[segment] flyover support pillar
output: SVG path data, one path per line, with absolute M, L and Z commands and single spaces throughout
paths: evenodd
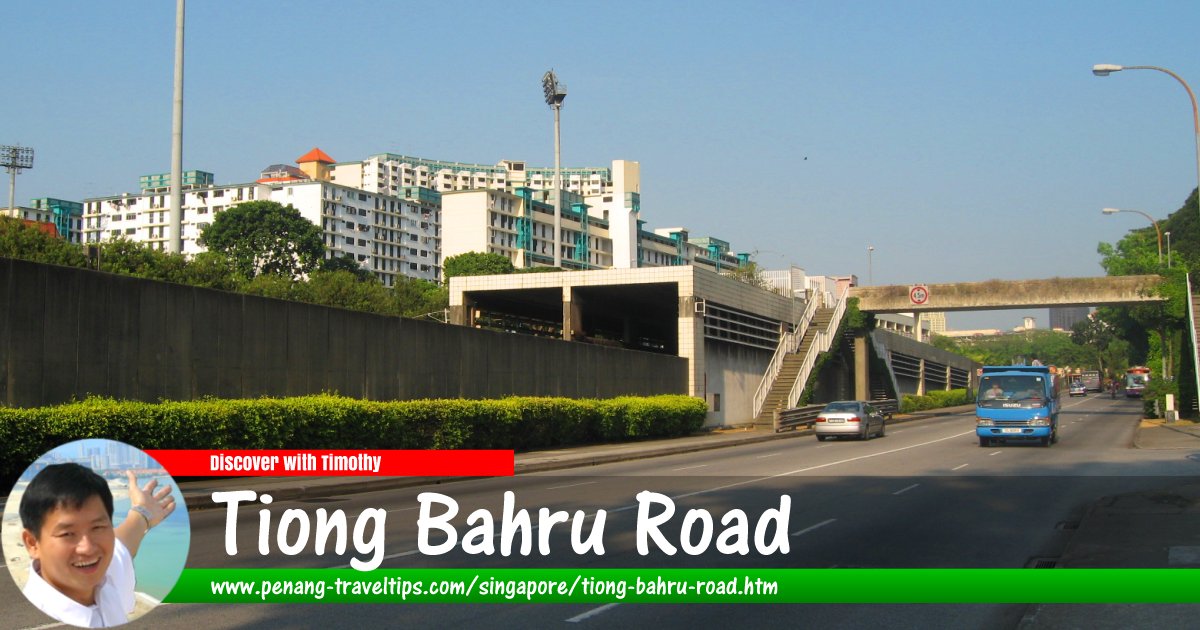
M 583 337 L 582 306 L 580 296 L 574 295 L 573 286 L 563 286 L 563 307 L 562 340 L 571 341 Z
M 926 362 L 924 358 L 919 358 L 919 367 L 918 371 L 916 395 L 921 396 L 926 395 L 925 377 L 926 379 Z
M 855 397 L 859 400 L 871 400 L 871 395 L 869 373 L 869 353 L 866 334 L 860 332 L 855 335 L 854 342 Z

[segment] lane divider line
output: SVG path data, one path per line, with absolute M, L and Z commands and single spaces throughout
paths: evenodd
M 831 518 L 799 531 L 793 533 L 789 535 L 793 537 L 802 535 L 834 522 L 838 519 L 835 518 Z
M 592 484 L 598 483 L 595 481 L 587 481 L 583 482 L 558 486 L 554 486 L 546 488 L 546 490 L 553 490 L 569 488 Z
M 893 496 L 902 494 L 917 487 L 921 484 L 913 484 L 893 493 L 892 492 Z
M 610 603 L 565 620 L 567 623 L 578 623 L 592 617 L 600 614 L 612 608 L 621 605 L 618 603 Z

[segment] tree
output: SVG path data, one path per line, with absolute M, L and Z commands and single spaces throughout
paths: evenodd
M 294 293 L 296 299 L 315 304 L 381 314 L 394 314 L 388 290 L 373 276 L 361 281 L 353 272 L 342 270 L 338 271 L 318 271 L 313 273 L 306 282 L 297 284 Z
M 262 274 L 275 275 L 297 279 L 316 270 L 323 257 L 325 249 L 320 228 L 306 219 L 291 205 L 284 206 L 272 201 L 252 201 L 239 204 L 217 214 L 211 225 L 203 230 L 199 243 L 212 251 L 222 253 L 230 259 L 238 273 L 248 279 Z
M 749 261 L 737 267 L 724 271 L 724 275 L 759 288 L 767 290 L 772 290 L 771 284 L 763 277 L 761 269 L 757 263 L 753 261 Z
M 78 267 L 87 267 L 87 258 L 82 248 L 17 219 L 8 217 L 0 217 L 0 256 L 50 264 Z
M 417 317 L 428 314 L 443 311 L 449 304 L 447 289 L 434 283 L 419 279 L 404 277 L 398 277 L 393 288 L 393 299 L 396 311 L 401 315 L 407 317 Z
M 506 256 L 492 253 L 469 252 L 446 258 L 443 264 L 443 274 L 447 282 L 452 277 L 466 276 L 512 274 L 515 270 L 513 263 Z
M 356 262 L 351 254 L 346 254 L 342 256 L 335 255 L 325 259 L 321 263 L 320 270 L 329 272 L 338 271 L 347 271 L 353 274 L 361 281 L 365 281 L 375 278 L 370 270 L 366 269 Z
M 100 247 L 100 269 L 107 272 L 169 282 L 183 283 L 187 282 L 187 270 L 189 263 L 182 254 L 173 254 L 154 249 L 148 244 L 120 238 L 102 243 Z

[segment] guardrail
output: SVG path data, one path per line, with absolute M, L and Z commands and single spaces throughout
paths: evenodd
M 776 412 L 775 417 L 775 432 L 780 432 L 786 430 L 793 430 L 802 427 L 808 427 L 812 425 L 819 413 L 825 406 L 824 403 L 797 408 L 788 409 Z
M 775 432 L 781 432 L 785 430 L 794 430 L 802 427 L 807 428 L 812 426 L 820 411 L 827 405 L 823 404 L 815 404 L 796 408 L 786 409 L 775 413 Z M 882 400 L 868 401 L 874 406 L 884 413 L 885 417 L 889 419 L 898 411 L 898 402 L 895 398 Z

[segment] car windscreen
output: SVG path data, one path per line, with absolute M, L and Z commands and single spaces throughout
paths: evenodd
M 981 377 L 977 405 L 983 407 L 1040 407 L 1046 405 L 1046 398 L 1045 377 L 1038 375 L 1007 375 L 985 376 Z

